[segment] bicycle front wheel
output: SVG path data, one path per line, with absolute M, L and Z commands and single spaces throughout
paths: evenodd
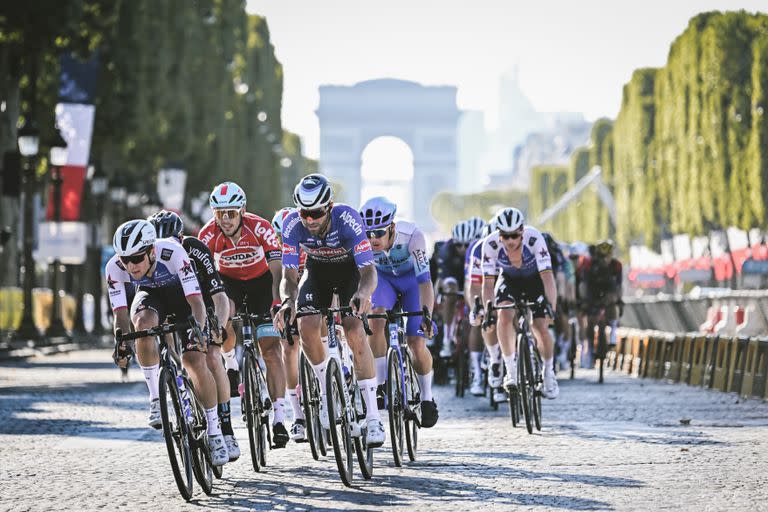
M 191 411 L 193 416 L 193 422 L 190 428 L 190 434 L 192 451 L 193 471 L 195 478 L 203 490 L 206 495 L 211 495 L 213 487 L 213 470 L 210 458 L 210 450 L 207 435 L 207 418 L 203 406 L 199 401 L 189 381 L 185 379 L 185 383 L 189 394 Z M 217 466 L 221 470 L 221 466 Z
M 404 353 L 405 369 L 405 395 L 407 410 L 405 416 L 405 424 L 406 444 L 410 461 L 415 461 L 418 445 L 418 433 L 421 422 L 421 391 L 419 382 L 411 357 L 410 352 L 406 349 Z
M 406 405 L 404 402 L 402 369 L 397 351 L 390 347 L 387 358 L 387 371 L 386 390 L 387 406 L 389 418 L 390 434 L 392 450 L 395 467 L 401 467 L 403 458 L 405 434 L 405 415 Z
M 244 390 L 243 402 L 249 439 L 249 443 L 253 469 L 259 473 L 262 466 L 262 458 L 261 454 L 262 446 L 261 437 L 263 417 L 259 406 L 260 400 L 260 394 L 258 386 L 258 378 L 255 366 L 258 363 L 251 351 L 247 351 L 244 360 L 243 368 Z
M 331 439 L 340 477 L 345 486 L 351 486 L 353 475 L 353 444 L 346 410 L 348 406 L 347 397 L 344 391 L 344 380 L 338 363 L 335 358 L 330 358 L 326 372 L 327 386 L 326 404 L 328 413 Z
M 185 420 L 184 411 L 179 392 L 174 376 L 168 369 L 164 368 L 160 372 L 159 387 L 159 392 L 162 426 L 163 434 L 175 482 L 183 498 L 187 501 L 191 500 L 193 489 L 193 474 L 192 459 L 189 436 L 189 429 Z
M 530 435 L 533 431 L 533 423 L 534 408 L 533 404 L 535 391 L 533 386 L 531 362 L 528 343 L 524 336 L 521 333 L 518 337 L 518 388 L 523 408 L 523 413 L 525 420 L 527 430 Z
M 315 460 L 319 460 L 320 456 L 326 454 L 326 447 L 325 432 L 321 425 L 319 417 L 320 399 L 320 392 L 319 383 L 309 362 L 302 351 L 300 358 L 300 371 L 299 375 L 301 391 L 301 403 L 305 418 L 305 428 L 307 439 L 309 443 L 312 456 Z

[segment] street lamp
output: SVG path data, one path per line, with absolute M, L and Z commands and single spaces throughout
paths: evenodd
M 108 186 L 108 179 L 102 170 L 101 166 L 98 161 L 95 165 L 95 171 L 92 176 L 90 189 L 92 197 L 95 199 L 95 218 L 91 226 L 91 243 L 89 249 L 90 273 L 91 292 L 94 298 L 94 324 L 92 335 L 96 336 L 100 336 L 103 332 L 101 321 L 101 309 L 102 283 L 101 272 L 102 232 L 102 218 L 104 211 L 104 198 L 106 194 Z
M 35 282 L 35 263 L 33 257 L 34 235 L 33 225 L 34 221 L 33 202 L 32 198 L 35 192 L 35 168 L 34 161 L 39 149 L 39 132 L 34 122 L 30 121 L 23 126 L 18 132 L 18 144 L 20 153 L 25 158 L 24 167 L 23 239 L 23 315 L 19 328 L 16 332 L 15 339 L 36 341 L 41 337 L 34 320 L 33 313 L 33 299 L 32 295 Z
M 62 136 L 59 130 L 55 128 L 50 153 L 52 180 L 54 191 L 54 219 L 57 229 L 57 233 L 61 234 L 61 209 L 62 205 L 61 188 L 63 181 L 61 174 L 61 167 L 67 163 L 67 143 Z M 53 298 L 51 322 L 46 332 L 47 336 L 52 338 L 69 337 L 61 319 L 60 278 L 60 265 L 59 255 L 54 252 L 52 283 Z

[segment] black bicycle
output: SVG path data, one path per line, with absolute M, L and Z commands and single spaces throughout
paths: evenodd
M 116 329 L 115 338 L 119 345 L 132 340 L 147 337 L 154 337 L 158 340 L 161 356 L 161 368 L 159 380 L 159 394 L 163 434 L 172 470 L 178 489 L 185 500 L 189 501 L 193 493 L 193 475 L 205 493 L 210 495 L 212 491 L 213 470 L 211 462 L 207 431 L 207 419 L 205 411 L 183 366 L 179 356 L 181 345 L 178 335 L 179 331 L 191 328 L 198 339 L 202 339 L 202 334 L 194 317 L 190 315 L 187 322 L 173 324 L 173 319 L 169 317 L 170 323 L 162 324 L 150 329 L 123 334 L 120 329 Z M 166 340 L 168 334 L 172 335 L 173 344 L 169 346 Z
M 265 328 L 274 329 L 270 315 L 266 314 L 260 315 L 248 313 L 247 306 L 243 305 L 241 312 L 232 317 L 232 321 L 239 323 L 242 336 L 244 353 L 242 374 L 243 382 L 243 393 L 241 404 L 243 419 L 247 426 L 252 464 L 254 470 L 258 472 L 267 464 L 266 454 L 271 445 L 271 435 L 269 427 L 269 414 L 272 408 L 272 404 L 268 389 L 264 371 L 261 364 L 262 360 L 258 340 L 262 335 L 261 331 Z M 257 334 L 254 339 L 253 326 L 256 326 Z M 268 335 L 280 336 L 275 332 Z
M 390 436 L 395 466 L 402 467 L 405 444 L 410 461 L 415 461 L 418 443 L 418 433 L 421 421 L 421 391 L 417 375 L 414 367 L 410 350 L 405 342 L 405 317 L 422 316 L 425 323 L 431 323 L 432 319 L 428 309 L 425 305 L 420 312 L 403 312 L 396 308 L 383 313 L 368 314 L 368 318 L 382 318 L 387 320 L 387 331 L 389 335 L 389 346 L 387 354 L 386 405 L 389 416 Z
M 518 401 L 522 403 L 522 408 L 527 430 L 531 435 L 534 427 L 541 431 L 541 400 L 543 383 L 542 362 L 535 339 L 530 329 L 529 319 L 530 309 L 540 304 L 522 299 L 516 301 L 512 304 L 495 306 L 492 301 L 488 301 L 486 307 L 486 322 L 492 322 L 494 316 L 492 312 L 496 310 L 513 309 L 517 311 L 517 337 L 516 341 L 518 358 L 518 385 L 506 387 L 509 400 L 510 417 L 514 427 L 519 421 L 519 406 Z
M 331 356 L 326 371 L 326 404 L 329 421 L 331 442 L 342 482 L 347 486 L 351 486 L 353 475 L 353 451 L 356 455 L 364 479 L 371 479 L 373 472 L 373 449 L 366 444 L 365 428 L 360 425 L 366 416 L 365 404 L 355 374 L 352 354 L 347 344 L 340 341 L 336 333 L 336 315 L 352 313 L 352 308 L 348 307 L 324 308 L 298 312 L 296 318 L 317 315 L 324 316 L 328 329 L 328 349 Z M 372 334 L 364 314 L 361 318 L 367 335 Z M 292 342 L 293 328 L 286 328 L 285 334 L 288 341 Z

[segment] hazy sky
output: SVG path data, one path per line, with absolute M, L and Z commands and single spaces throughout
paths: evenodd
M 618 114 L 622 88 L 635 68 L 664 65 L 671 42 L 684 31 L 691 16 L 703 11 L 745 9 L 751 12 L 768 10 L 767 0 L 647 0 L 643 2 L 618 0 L 523 1 L 507 0 L 390 0 L 374 2 L 361 0 L 247 0 L 247 9 L 267 17 L 276 54 L 284 67 L 283 121 L 286 128 L 302 136 L 307 154 L 316 158 L 319 150 L 318 122 L 314 112 L 318 104 L 318 86 L 326 84 L 352 84 L 373 78 L 394 77 L 430 84 L 457 85 L 459 108 L 485 110 L 491 128 L 495 124 L 498 99 L 499 75 L 518 63 L 521 86 L 539 111 L 581 111 L 590 119 Z

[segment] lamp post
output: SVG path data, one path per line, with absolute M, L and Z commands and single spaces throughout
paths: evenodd
M 87 259 L 88 277 L 90 285 L 90 289 L 94 302 L 94 323 L 92 336 L 100 336 L 104 333 L 101 321 L 101 299 L 102 293 L 101 264 L 102 224 L 101 220 L 104 212 L 104 198 L 106 194 L 108 185 L 108 179 L 97 161 L 90 183 L 91 196 L 95 203 L 94 217 L 90 225 L 90 242 L 88 246 Z
M 34 122 L 30 121 L 18 131 L 18 144 L 20 153 L 25 159 L 23 167 L 24 171 L 23 233 L 23 314 L 20 326 L 15 335 L 16 339 L 37 341 L 41 336 L 34 321 L 33 310 L 32 292 L 34 287 L 35 273 L 35 263 L 33 257 L 34 234 L 33 227 L 34 220 L 33 203 L 33 196 L 35 192 L 35 170 L 34 161 L 39 149 L 39 132 Z
M 54 189 L 54 222 L 56 223 L 57 233 L 61 233 L 61 187 L 63 180 L 61 176 L 61 166 L 65 165 L 67 161 L 67 144 L 58 129 L 55 132 L 54 138 L 50 152 L 51 168 L 51 179 Z M 53 273 L 52 280 L 53 300 L 51 321 L 46 333 L 47 336 L 53 338 L 68 337 L 68 335 L 61 318 L 60 280 L 60 269 L 61 265 L 58 254 L 55 253 L 53 263 Z

